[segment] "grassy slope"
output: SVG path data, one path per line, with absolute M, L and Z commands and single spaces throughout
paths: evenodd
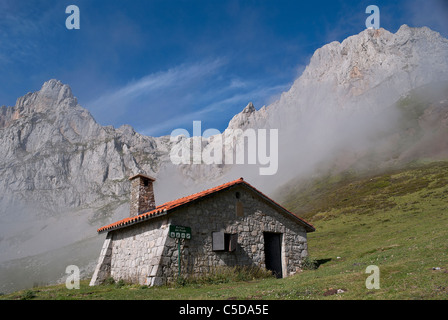
M 448 162 L 435 162 L 373 176 L 357 178 L 348 175 L 308 182 L 305 188 L 290 188 L 289 196 L 283 202 L 287 208 L 300 212 L 317 227 L 317 231 L 309 235 L 309 254 L 320 263 L 318 270 L 308 270 L 289 278 L 195 285 L 187 285 L 179 288 L 167 287 L 150 288 L 128 285 L 118 288 L 114 285 L 106 285 L 92 288 L 82 281 L 80 290 L 67 290 L 64 285 L 40 288 L 35 288 L 31 291 L 23 291 L 0 297 L 6 299 L 19 299 L 27 296 L 36 299 L 256 299 L 448 299 Z M 380 269 L 380 289 L 366 290 L 365 281 L 368 276 L 365 272 L 367 265 L 377 265 Z M 343 294 L 323 295 L 331 289 L 345 289 Z M 433 267 L 441 268 L 433 271 Z

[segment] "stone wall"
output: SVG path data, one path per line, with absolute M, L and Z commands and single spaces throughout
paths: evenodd
M 112 252 L 112 235 L 113 234 L 109 233 L 106 238 L 104 242 L 102 247 L 97 265 L 90 283 L 90 286 L 99 285 L 103 283 L 105 279 L 110 276 L 110 272 Z
M 168 237 L 169 224 L 191 227 L 192 235 L 191 240 L 181 240 L 181 259 L 182 275 L 186 277 L 212 272 L 216 266 L 254 266 L 265 267 L 264 232 L 281 233 L 281 245 L 282 273 L 284 277 L 289 276 L 300 270 L 302 260 L 307 254 L 307 241 L 305 228 L 278 211 L 246 187 L 237 186 L 228 190 L 219 192 L 201 200 L 179 208 L 165 216 L 150 220 L 121 229 L 111 231 L 108 236 L 112 238 L 108 257 L 103 260 L 110 263 L 110 275 L 116 280 L 122 279 L 132 282 L 149 285 L 160 285 L 177 279 L 178 271 L 178 249 L 176 240 Z M 222 231 L 226 233 L 237 234 L 237 246 L 234 252 L 220 252 L 212 250 L 212 232 Z M 239 199 L 235 196 L 238 191 Z
M 212 271 L 215 266 L 254 266 L 265 267 L 264 240 L 264 232 L 282 233 L 282 272 L 284 277 L 291 275 L 300 270 L 302 259 L 307 256 L 307 237 L 305 229 L 289 218 L 280 213 L 246 188 L 242 187 L 236 187 L 181 209 L 171 214 L 169 224 L 188 226 L 192 228 L 192 240 L 183 240 L 182 245 L 181 257 L 182 275 L 189 276 Z M 168 238 L 165 245 L 162 255 L 160 275 L 169 281 L 174 280 L 177 276 L 178 265 L 177 246 L 175 239 Z M 236 233 L 238 237 L 237 249 L 233 252 L 216 252 L 212 250 L 212 232 L 221 231 L 231 234 Z M 238 200 L 243 207 L 243 215 L 239 216 Z M 235 198 L 236 192 L 239 192 L 240 199 Z
M 167 218 L 160 218 L 149 223 L 138 224 L 127 228 L 114 231 L 111 258 L 111 262 L 110 275 L 115 279 L 123 279 L 126 281 L 148 285 L 161 284 L 161 279 L 157 278 L 158 269 L 160 265 L 163 251 L 168 232 Z

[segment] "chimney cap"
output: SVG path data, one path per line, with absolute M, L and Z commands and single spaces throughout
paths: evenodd
M 135 175 L 134 175 L 129 178 L 129 180 L 133 180 L 140 177 L 151 180 L 151 181 L 155 181 L 156 179 L 150 176 L 140 173 L 139 173 Z

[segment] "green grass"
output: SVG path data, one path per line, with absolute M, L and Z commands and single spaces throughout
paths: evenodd
M 351 174 L 308 182 L 307 188 L 295 188 L 285 200 L 287 207 L 294 210 L 302 203 L 307 203 L 306 209 L 301 212 L 318 230 L 307 235 L 310 257 L 307 270 L 285 279 L 277 279 L 269 277 L 212 277 L 203 281 L 191 281 L 178 285 L 148 288 L 144 286 L 124 284 L 118 285 L 113 283 L 96 287 L 88 287 L 88 281 L 82 282 L 79 290 L 67 290 L 64 285 L 36 288 L 1 296 L 1 299 L 148 299 L 154 300 L 177 299 L 181 300 L 234 299 L 313 299 L 448 299 L 448 162 L 418 163 L 406 169 L 397 170 L 374 176 L 355 177 Z M 368 276 L 365 272 L 368 265 L 377 265 L 380 270 L 380 289 L 366 289 L 365 282 Z M 343 293 L 333 293 L 338 289 L 343 289 Z

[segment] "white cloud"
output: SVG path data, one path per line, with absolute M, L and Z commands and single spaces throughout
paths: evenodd
M 129 83 L 123 87 L 114 90 L 114 92 L 104 94 L 87 104 L 93 110 L 113 110 L 122 113 L 126 111 L 127 107 L 140 98 L 149 96 L 153 93 L 176 87 L 181 86 L 188 82 L 214 73 L 223 65 L 222 61 L 218 59 L 210 62 L 193 64 L 185 64 L 170 69 L 166 71 L 150 74 L 136 81 Z
M 137 80 L 103 94 L 85 105 L 102 125 L 110 125 L 119 126 L 123 124 L 130 124 L 142 134 L 154 136 L 169 134 L 173 130 L 180 127 L 190 127 L 193 121 L 219 119 L 224 124 L 245 107 L 250 101 L 260 108 L 263 104 L 272 102 L 272 97 L 278 97 L 278 94 L 287 89 L 288 84 L 272 84 L 272 79 L 244 79 L 239 76 L 226 74 L 227 60 L 222 58 L 204 62 L 185 64 L 171 68 L 165 71 L 147 75 Z
M 279 85 L 271 87 L 266 87 L 262 86 L 253 88 L 247 91 L 231 94 L 226 98 L 205 105 L 200 109 L 190 113 L 179 114 L 177 117 L 168 119 L 157 124 L 152 124 L 139 132 L 145 135 L 156 136 L 161 132 L 171 131 L 178 128 L 182 125 L 188 124 L 184 129 L 187 129 L 192 126 L 193 121 L 204 120 L 209 118 L 222 116 L 223 110 L 238 110 L 235 112 L 239 112 L 250 102 L 255 101 L 266 101 L 267 103 L 271 103 L 278 98 L 280 94 L 288 88 L 287 85 Z M 222 92 L 234 88 L 232 81 L 227 88 L 221 89 Z M 229 121 L 235 115 L 229 113 L 225 115 L 229 117 Z M 259 105 L 255 102 L 257 108 L 262 106 Z M 210 128 L 203 128 L 203 130 L 208 129 L 212 129 Z

